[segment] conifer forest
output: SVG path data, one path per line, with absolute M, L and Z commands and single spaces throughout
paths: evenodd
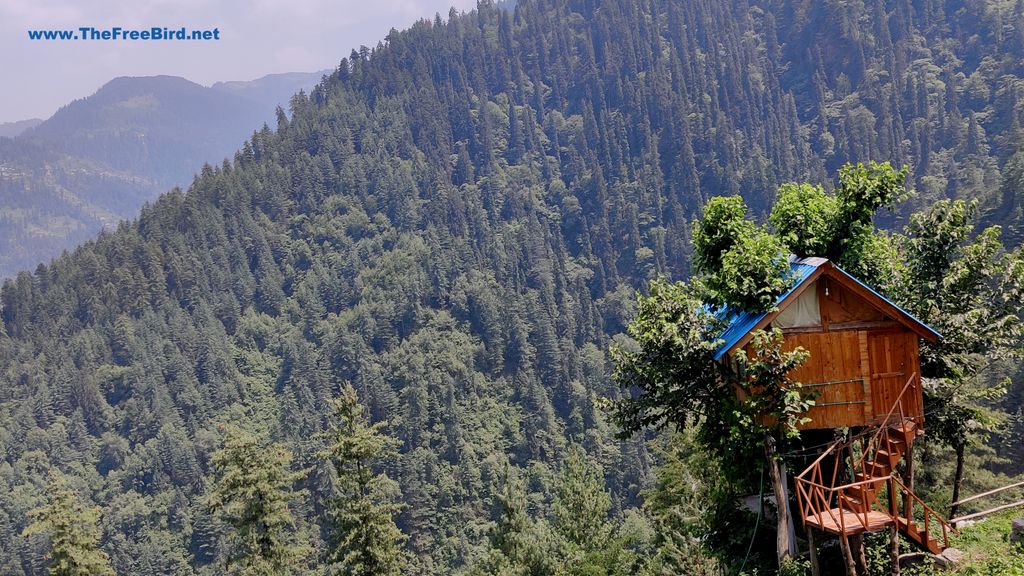
M 481 0 L 475 10 L 433 15 L 347 55 L 311 90 L 298 92 L 226 160 L 211 158 L 188 187 L 168 190 L 123 222 L 59 257 L 6 279 L 0 291 L 0 575 L 689 575 L 850 574 L 836 537 L 807 538 L 794 479 L 836 438 L 857 436 L 859 429 L 808 430 L 804 415 L 816 402 L 787 374 L 816 356 L 782 348 L 782 332 L 763 331 L 752 339 L 750 358 L 716 364 L 723 309 L 768 314 L 794 285 L 787 259 L 825 257 L 943 338 L 919 343 L 924 435 L 914 441 L 911 483 L 915 496 L 947 520 L 1024 499 L 1024 486 L 957 507 L 957 500 L 1024 480 L 1024 0 Z M 959 574 L 1024 575 L 1024 549 L 1007 538 L 1020 506 L 952 533 L 952 546 L 967 552 Z M 889 531 L 869 532 L 851 540 L 854 574 L 894 575 Z M 786 512 L 795 517 L 791 553 L 782 544 Z M 900 555 L 921 551 L 915 542 L 893 532 Z M 933 574 L 931 560 L 903 567 L 903 574 Z

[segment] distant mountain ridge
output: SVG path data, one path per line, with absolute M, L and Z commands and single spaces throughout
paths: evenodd
M 323 77 L 323 72 L 274 74 L 250 81 L 219 82 L 209 88 L 176 76 L 121 77 L 111 80 L 92 95 L 66 104 L 49 119 L 0 125 L 15 137 L 0 140 L 0 277 L 9 276 L 47 260 L 95 235 L 99 230 L 135 215 L 142 205 L 168 189 L 186 185 L 206 162 L 216 163 L 232 154 L 249 135 L 266 123 L 276 123 L 275 110 L 278 104 L 286 108 L 291 97 L 301 90 L 308 90 Z
M 0 123 L 0 137 L 12 138 L 33 127 L 43 122 L 43 120 L 38 118 L 34 118 L 24 120 Z

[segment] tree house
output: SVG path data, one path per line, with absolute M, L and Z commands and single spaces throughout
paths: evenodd
M 828 260 L 821 258 L 806 258 L 791 260 L 791 271 L 795 278 L 793 287 L 778 298 L 776 311 L 758 314 L 741 312 L 731 315 L 714 358 L 721 361 L 731 353 L 746 348 L 756 330 L 778 328 L 784 333 L 784 348 L 790 350 L 801 347 L 811 353 L 808 361 L 789 375 L 816 394 L 815 405 L 806 415 L 810 420 L 801 428 L 822 429 L 880 425 L 911 375 L 919 374 L 918 338 L 934 342 L 941 338 L 939 334 Z M 919 379 L 915 377 L 914 390 L 904 396 L 904 406 L 907 416 L 923 425 L 923 404 Z
M 937 342 L 941 335 L 868 286 L 824 258 L 790 258 L 793 286 L 778 298 L 773 312 L 759 313 L 724 311 L 726 323 L 714 360 L 725 361 L 734 353 L 749 353 L 750 342 L 756 330 L 778 328 L 783 332 L 785 351 L 801 347 L 810 353 L 808 360 L 789 375 L 815 396 L 815 404 L 805 415 L 809 420 L 801 429 L 852 429 L 860 432 L 832 444 L 794 480 L 803 526 L 839 536 L 848 552 L 847 538 L 888 528 L 897 530 L 929 552 L 940 553 L 947 545 L 948 524 L 918 498 L 907 484 L 895 475 L 896 466 L 906 456 L 910 465 L 912 442 L 924 432 L 923 398 L 920 377 L 919 340 Z

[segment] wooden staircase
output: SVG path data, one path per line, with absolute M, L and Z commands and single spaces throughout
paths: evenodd
M 919 423 L 905 416 L 902 407 L 902 398 L 917 380 L 915 373 L 907 382 L 888 415 L 870 435 L 862 435 L 852 440 L 835 442 L 809 467 L 796 478 L 797 497 L 805 527 L 816 528 L 843 538 L 865 532 L 874 532 L 894 526 L 902 534 L 928 552 L 938 554 L 948 547 L 949 524 L 917 496 L 894 474 L 896 467 L 915 439 L 923 433 Z

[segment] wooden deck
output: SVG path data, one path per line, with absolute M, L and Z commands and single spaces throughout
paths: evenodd
M 870 511 L 866 514 L 835 508 L 821 514 L 820 523 L 818 516 L 813 515 L 805 518 L 805 524 L 836 535 L 841 535 L 843 531 L 840 526 L 840 515 L 842 515 L 842 521 L 845 525 L 847 535 L 878 531 L 893 525 L 892 517 L 882 512 L 876 511 Z

